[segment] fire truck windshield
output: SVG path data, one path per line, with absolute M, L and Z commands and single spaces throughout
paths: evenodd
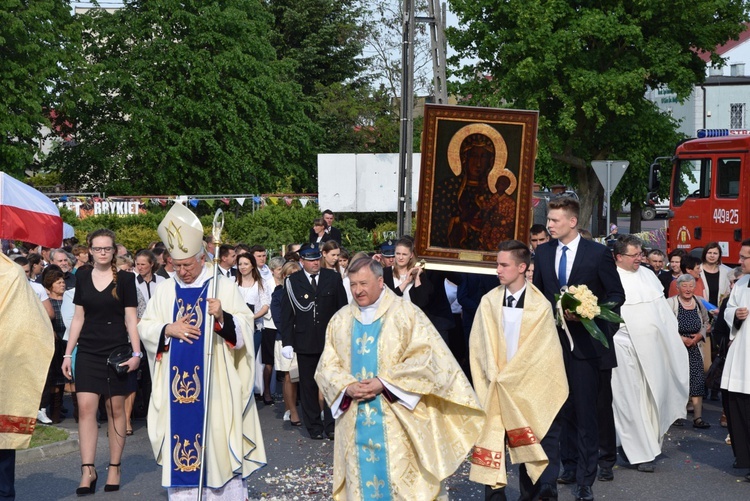
M 711 159 L 682 159 L 678 161 L 677 170 L 674 177 L 674 186 L 672 200 L 675 206 L 682 205 L 685 200 L 689 198 L 706 198 L 710 196 L 711 178 Z

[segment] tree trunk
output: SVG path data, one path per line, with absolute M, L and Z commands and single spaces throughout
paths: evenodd
M 581 168 L 577 170 L 577 186 L 580 203 L 580 210 L 578 227 L 584 229 L 591 231 L 591 220 L 596 202 L 597 198 L 603 193 L 603 189 L 593 169 L 589 168 Z
M 638 233 L 642 231 L 642 219 L 641 214 L 642 204 L 640 203 L 631 201 L 630 206 L 631 206 L 630 221 L 630 233 L 633 234 Z

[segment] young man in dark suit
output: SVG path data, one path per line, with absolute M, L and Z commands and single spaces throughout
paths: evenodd
M 559 467 L 559 438 L 564 420 L 572 427 L 576 437 L 577 465 L 575 479 L 576 484 L 575 495 L 577 500 L 593 500 L 592 486 L 596 477 L 599 452 L 597 402 L 602 368 L 612 368 L 613 350 L 612 333 L 605 321 L 596 321 L 609 340 L 609 349 L 594 339 L 573 315 L 565 313 L 571 340 L 562 329 L 558 328 L 563 350 L 570 393 L 568 401 L 542 443 L 551 463 L 540 479 L 543 498 L 557 498 L 556 483 Z M 552 240 L 537 247 L 533 283 L 555 307 L 554 297 L 563 286 L 586 285 L 600 302 L 613 302 L 620 306 L 626 298 L 611 252 L 603 245 L 581 238 L 577 230 L 580 207 L 578 201 L 567 197 L 550 200 L 547 221 Z
M 223 276 L 235 280 L 237 272 L 234 267 L 236 263 L 236 253 L 234 247 L 226 244 L 222 244 L 219 249 L 219 273 Z
M 317 243 L 309 243 L 302 246 L 299 252 L 302 272 L 290 275 L 285 282 L 286 293 L 282 301 L 281 317 L 282 356 L 290 360 L 296 352 L 299 370 L 299 387 L 303 421 L 312 439 L 334 438 L 334 421 L 329 408 L 325 406 L 323 420 L 320 415 L 319 390 L 314 378 L 315 372 L 324 347 L 326 328 L 331 317 L 341 308 L 347 304 L 347 298 L 340 275 L 333 270 L 320 268 L 321 251 Z

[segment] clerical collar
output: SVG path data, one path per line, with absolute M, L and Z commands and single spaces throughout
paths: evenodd
M 507 304 L 507 298 L 511 296 L 514 298 L 514 307 L 518 307 L 517 306 L 521 297 L 524 293 L 526 288 L 526 284 L 524 284 L 520 290 L 513 294 L 510 294 L 510 292 L 506 287 L 505 292 L 506 296 L 505 297 L 505 304 Z
M 213 277 L 213 267 L 209 266 L 204 266 L 202 273 L 198 276 L 194 282 L 187 284 L 181 280 L 178 274 L 175 274 L 173 277 L 182 288 L 199 288 L 203 287 L 204 283 L 208 280 Z
M 385 294 L 385 287 L 384 287 L 379 297 L 373 304 L 366 306 L 357 306 L 360 310 L 362 317 L 362 325 L 368 325 L 372 323 L 376 312 Z

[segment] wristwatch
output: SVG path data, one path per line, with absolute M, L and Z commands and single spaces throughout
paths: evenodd
M 132 355 L 134 357 L 143 358 L 143 353 L 141 352 L 133 352 Z

